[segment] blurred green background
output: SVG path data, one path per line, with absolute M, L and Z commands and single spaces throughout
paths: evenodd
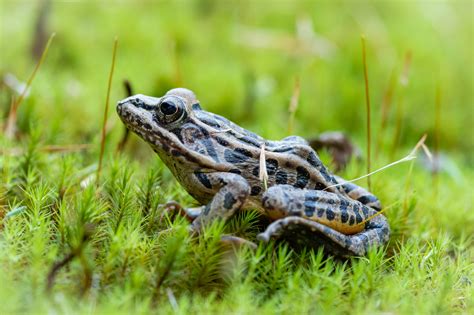
M 125 78 L 131 82 L 135 93 L 159 96 L 171 88 L 181 86 L 194 90 L 204 108 L 227 117 L 265 137 L 277 139 L 287 135 L 288 107 L 297 77 L 301 83 L 301 93 L 293 133 L 310 137 L 327 130 L 343 130 L 361 146 L 365 147 L 365 102 L 361 39 L 362 33 L 366 38 L 368 68 L 375 150 L 390 159 L 406 153 L 424 133 L 428 133 L 428 144 L 433 147 L 435 119 L 436 89 L 440 91 L 440 148 L 470 166 L 473 162 L 473 4 L 469 1 L 429 1 L 417 2 L 375 1 L 188 1 L 170 2 L 138 1 L 0 1 L 1 32 L 0 74 L 14 74 L 20 81 L 26 81 L 36 62 L 32 55 L 34 42 L 44 45 L 51 32 L 57 33 L 46 59 L 33 83 L 30 95 L 20 107 L 19 126 L 27 134 L 31 122 L 43 129 L 44 142 L 49 144 L 96 143 L 99 139 L 114 37 L 118 37 L 119 45 L 111 97 L 110 120 L 112 135 L 109 145 L 115 146 L 123 129 L 114 110 L 115 103 L 126 96 L 122 83 Z M 6 118 L 12 91 L 3 85 L 1 91 L 0 105 L 2 116 Z M 145 144 L 135 144 L 144 157 L 150 154 Z M 394 148 L 405 148 L 402 154 L 390 155 Z M 385 123 L 382 112 L 385 106 L 387 114 Z M 395 139 L 398 127 L 400 131 L 400 140 Z

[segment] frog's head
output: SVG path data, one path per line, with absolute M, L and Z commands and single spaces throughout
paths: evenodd
M 169 90 L 163 97 L 156 98 L 139 94 L 127 98 L 117 103 L 117 112 L 123 122 L 129 129 L 137 134 L 150 145 L 156 152 L 171 151 L 174 149 L 178 151 L 182 151 L 181 144 L 176 136 L 171 131 L 179 127 L 187 121 L 192 113 L 193 109 L 198 108 L 199 104 L 194 93 L 188 89 L 180 88 Z

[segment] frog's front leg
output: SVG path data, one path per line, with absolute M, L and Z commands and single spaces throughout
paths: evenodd
M 268 241 L 272 238 L 285 240 L 298 247 L 305 246 L 316 248 L 323 246 L 327 251 L 340 256 L 365 255 L 370 246 L 379 246 L 385 244 L 388 240 L 390 231 L 387 221 L 383 215 L 376 216 L 366 223 L 362 223 L 377 212 L 359 202 L 340 195 L 323 191 L 298 189 L 287 185 L 271 187 L 264 195 L 262 201 L 266 212 L 273 217 L 284 217 L 270 224 L 265 232 L 261 233 L 258 238 L 263 241 Z
M 216 219 L 226 220 L 244 205 L 250 193 L 250 187 L 246 180 L 242 176 L 232 173 L 217 172 L 213 173 L 196 173 L 195 176 L 204 189 L 210 192 L 216 192 L 210 202 L 206 205 L 201 213 L 193 222 L 193 230 L 199 230 L 203 225 L 207 225 Z

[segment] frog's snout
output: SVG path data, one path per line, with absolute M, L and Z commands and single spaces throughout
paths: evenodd
M 154 107 L 150 101 L 144 96 L 140 94 L 131 96 L 122 100 L 117 103 L 116 108 L 117 113 L 123 122 L 127 125 L 135 124 L 143 120 L 146 115 L 146 112 L 153 111 Z
M 123 99 L 125 100 L 122 100 L 118 102 L 117 103 L 116 109 L 117 113 L 121 116 L 123 112 L 124 107 L 126 106 L 125 104 L 127 103 L 127 99 Z
M 117 107 L 121 107 L 123 104 L 127 103 L 129 98 L 128 98 L 121 100 L 117 102 Z
M 136 107 L 140 108 L 144 108 L 146 105 L 142 95 L 138 94 L 138 95 L 131 96 L 122 100 L 117 103 L 117 108 L 122 108 L 126 104 L 130 104 Z

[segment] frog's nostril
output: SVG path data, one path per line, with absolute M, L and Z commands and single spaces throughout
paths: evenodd
M 123 99 L 117 103 L 118 108 L 119 107 L 123 107 L 122 106 L 128 103 L 130 103 L 134 105 L 135 105 L 135 99 L 133 98 L 128 97 L 128 98 Z
M 131 99 L 130 102 L 131 103 L 135 106 L 138 107 L 142 107 L 143 105 L 143 101 L 137 98 L 133 98 L 135 99 Z

